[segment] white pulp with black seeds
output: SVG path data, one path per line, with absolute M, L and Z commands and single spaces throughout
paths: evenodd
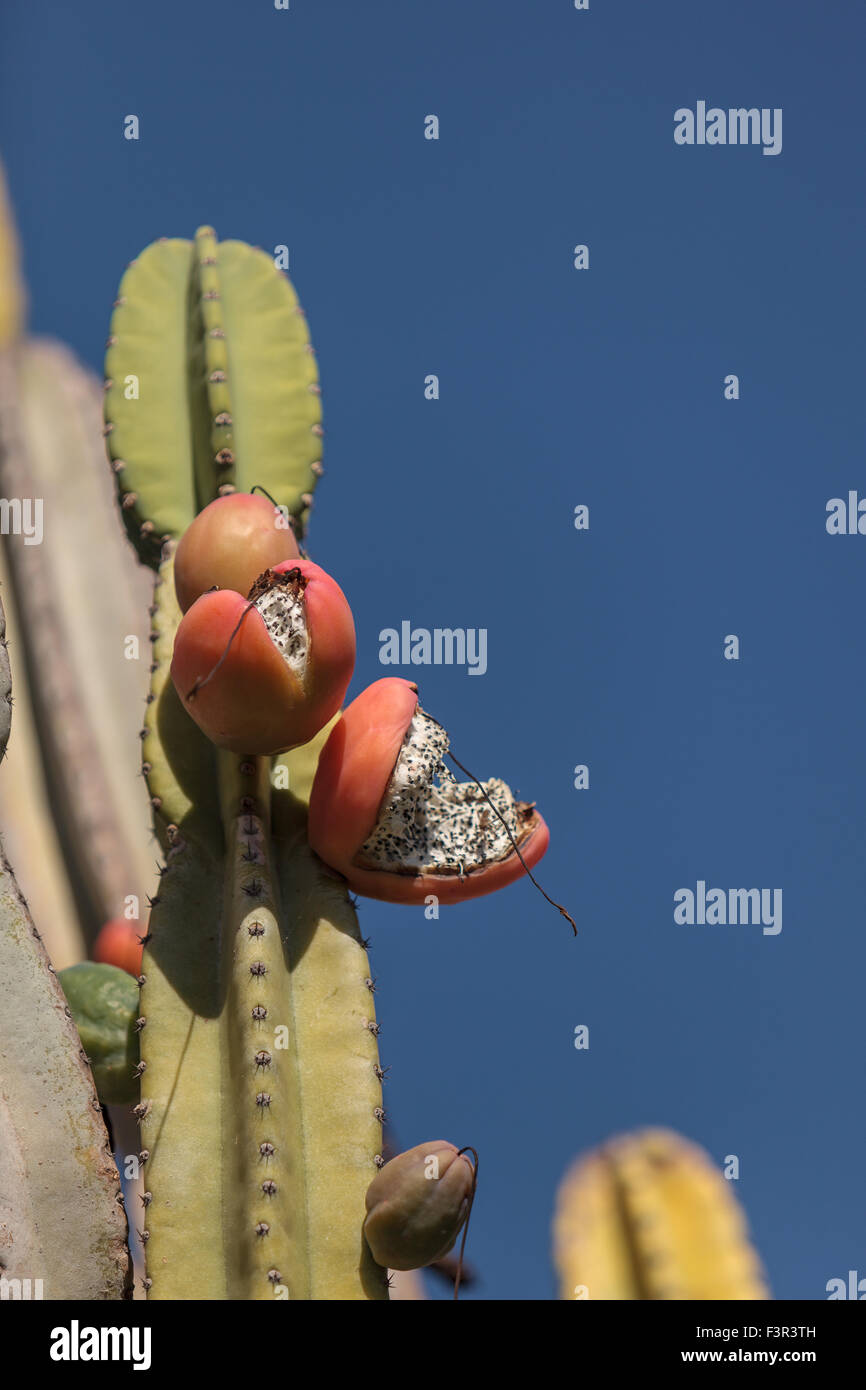
M 309 642 L 303 591 L 290 587 L 277 585 L 255 599 L 254 606 L 261 616 L 272 640 L 284 659 L 299 681 L 303 681 L 308 656 Z
M 446 731 L 419 707 L 411 720 L 383 799 L 375 828 L 360 851 L 357 862 L 373 868 L 418 874 L 425 871 L 460 874 L 506 857 L 514 849 L 510 835 L 519 843 L 518 809 L 509 787 L 498 778 L 481 783 L 458 783 L 443 762 L 450 743 Z M 504 822 L 494 813 L 491 801 Z

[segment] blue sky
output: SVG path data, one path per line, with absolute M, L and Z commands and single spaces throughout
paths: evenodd
M 201 223 L 267 248 L 285 243 L 319 356 L 326 436 L 310 549 L 349 594 L 360 648 L 352 694 L 381 675 L 378 632 L 393 626 L 486 628 L 489 666 L 483 678 L 458 667 L 398 668 L 419 681 L 423 705 L 450 729 L 456 755 L 481 776 L 500 775 L 541 806 L 553 836 L 540 880 L 579 920 L 579 939 L 526 882 L 426 922 L 420 910 L 363 902 L 362 927 L 372 938 L 389 1106 L 402 1147 L 440 1136 L 480 1150 L 483 1174 L 468 1249 L 482 1280 L 467 1298 L 552 1298 L 550 1223 L 555 1186 L 571 1159 L 610 1135 L 647 1124 L 669 1125 L 742 1168 L 738 1187 L 776 1297 L 822 1298 L 828 1279 L 865 1269 L 862 1065 L 865 738 L 862 591 L 866 538 L 826 534 L 826 501 L 866 487 L 862 453 L 863 339 L 862 6 L 735 0 L 721 7 L 643 0 L 527 3 L 294 0 L 286 13 L 261 0 L 40 7 L 8 0 L 0 17 L 0 143 L 22 232 L 35 331 L 58 335 L 99 368 L 115 286 L 126 263 L 155 236 L 190 236 Z M 674 144 L 674 111 L 697 104 L 783 109 L 783 151 Z M 702 879 L 716 887 L 783 887 L 784 927 L 676 925 L 673 893 Z M 126 114 L 140 116 L 140 141 L 122 139 Z M 575 244 L 590 246 L 590 269 L 573 269 Z M 575 1025 L 590 1025 L 590 1050 L 573 1048 Z M 723 399 L 726 374 L 740 376 L 740 400 Z M 723 659 L 725 635 L 740 637 L 740 660 Z M 576 505 L 590 506 L 590 530 L 573 529 Z M 424 140 L 424 116 L 439 116 L 440 140 Z M 424 400 L 427 374 L 440 376 L 440 400 Z M 577 763 L 590 767 L 589 790 L 572 787 Z

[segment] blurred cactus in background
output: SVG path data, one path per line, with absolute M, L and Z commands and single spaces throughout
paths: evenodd
M 567 1174 L 559 1188 L 554 1225 L 554 1252 L 561 1298 L 603 1300 L 745 1300 L 769 1298 L 759 1259 L 749 1242 L 745 1218 L 729 1183 L 701 1148 L 668 1130 L 651 1129 L 615 1138 L 580 1159 Z
M 4 852 L 0 847 L 0 979 L 4 993 L 0 1010 L 0 1272 L 7 1281 L 41 1280 L 45 1298 L 111 1299 L 124 1296 L 129 1267 L 125 1220 L 119 1203 L 120 1179 L 111 1154 L 88 1063 L 64 996 Z M 3 635 L 6 625 L 0 608 L 0 701 L 2 752 L 9 734 L 9 664 Z
M 0 166 L 0 353 L 17 340 L 22 332 L 26 306 L 26 298 L 20 264 L 20 256 L 18 240 L 2 166 Z
M 0 200 L 0 486 L 7 510 L 0 578 L 16 665 L 19 717 L 0 789 L 0 832 L 16 862 L 24 890 L 45 930 L 52 957 L 59 967 L 75 962 L 109 918 L 136 918 L 155 882 L 154 856 L 147 843 L 148 806 L 135 747 L 147 688 L 148 586 L 125 539 L 116 511 L 101 439 L 101 384 L 62 344 L 27 337 L 23 320 L 25 298 L 9 205 Z

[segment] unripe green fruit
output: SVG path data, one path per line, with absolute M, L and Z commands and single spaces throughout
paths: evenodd
M 468 1215 L 475 1179 L 475 1169 L 468 1156 L 446 1141 L 439 1140 L 418 1145 L 389 1161 L 371 1183 L 366 1196 L 367 1215 L 364 1226 L 364 1233 L 374 1257 L 381 1266 L 396 1270 L 419 1269 L 444 1257 L 451 1249 Z
M 134 1027 L 139 1011 L 139 987 L 137 981 L 124 970 L 112 965 L 85 961 L 61 971 L 58 975 L 81 1039 L 82 1046 L 90 1062 L 98 1097 L 103 1104 L 124 1104 L 136 1098 L 139 1086 L 134 1073 L 139 1060 L 139 1037 Z

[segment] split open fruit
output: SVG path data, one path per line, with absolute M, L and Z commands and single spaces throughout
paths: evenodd
M 457 782 L 443 762 L 450 742 L 444 729 L 419 707 L 417 686 L 401 678 L 385 678 L 372 684 L 347 708 L 332 731 L 320 756 L 309 804 L 309 843 L 322 860 L 345 877 L 351 890 L 363 895 L 400 903 L 423 903 L 429 894 L 446 904 L 490 893 L 520 878 L 542 858 L 549 841 L 548 829 L 534 805 L 518 801 L 502 780 Z
M 323 570 L 308 559 L 300 558 L 282 563 L 261 573 L 246 596 L 226 588 L 201 595 L 183 617 L 175 638 L 171 676 L 183 705 L 211 742 L 235 752 L 256 755 L 274 754 L 307 742 L 337 713 L 351 678 L 355 654 L 355 631 L 350 607 L 338 584 Z

